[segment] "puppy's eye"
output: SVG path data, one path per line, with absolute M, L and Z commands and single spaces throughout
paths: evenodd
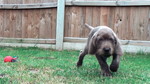
M 104 39 L 100 39 L 98 40 L 99 42 L 103 40 Z
M 113 41 L 113 39 L 111 38 L 108 39 L 111 41 Z

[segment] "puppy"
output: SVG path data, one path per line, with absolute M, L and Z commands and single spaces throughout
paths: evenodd
M 112 29 L 106 26 L 101 26 L 95 27 L 95 28 L 87 24 L 84 25 L 91 30 L 89 34 L 87 43 L 83 51 L 80 52 L 79 58 L 77 63 L 77 67 L 83 66 L 82 65 L 84 57 L 86 54 L 90 54 L 95 55 L 98 61 L 101 68 L 101 74 L 104 76 L 112 76 L 111 70 L 112 72 L 116 72 L 118 70 L 120 61 L 120 56 L 122 56 L 123 55 L 122 50 L 120 46 L 119 40 L 117 36 L 113 31 Z M 109 57 L 112 56 L 113 58 L 112 62 L 110 66 L 110 68 L 108 65 L 106 61 L 108 57 Z

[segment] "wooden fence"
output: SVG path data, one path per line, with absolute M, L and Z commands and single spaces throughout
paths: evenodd
M 131 51 L 135 52 L 136 51 L 143 50 L 150 53 L 150 1 L 128 1 L 112 1 L 114 0 L 109 1 L 95 0 L 91 1 L 85 0 L 48 0 L 32 0 L 28 1 L 24 0 L 0 0 L 0 20 L 1 18 L 0 25 L 0 38 L 1 46 L 34 46 L 52 48 L 59 50 L 66 49 L 81 49 L 84 47 L 89 30 L 85 28 L 84 23 L 87 23 L 93 26 L 106 25 L 112 28 L 117 34 L 122 41 L 123 47 L 126 51 Z

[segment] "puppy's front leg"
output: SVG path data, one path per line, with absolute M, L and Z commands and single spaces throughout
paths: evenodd
M 102 75 L 105 76 L 112 76 L 112 75 L 109 69 L 108 65 L 106 61 L 107 57 L 96 55 L 96 57 L 101 67 Z
M 115 55 L 114 53 L 112 62 L 110 66 L 110 70 L 113 72 L 117 72 L 117 71 L 119 67 L 120 60 L 120 56 L 116 54 Z

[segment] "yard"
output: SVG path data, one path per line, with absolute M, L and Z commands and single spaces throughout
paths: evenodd
M 1 47 L 0 50 L 0 84 L 51 84 L 58 84 L 62 83 L 69 84 L 101 84 L 99 83 L 106 84 L 125 84 L 123 83 L 132 84 L 150 84 L 150 54 L 146 54 L 142 53 L 133 54 L 125 53 L 121 60 L 121 64 L 119 69 L 117 73 L 113 73 L 113 77 L 106 77 L 100 76 L 100 67 L 95 57 L 90 55 L 85 57 L 84 62 L 82 67 L 78 68 L 77 69 L 76 64 L 78 57 L 79 51 L 66 51 L 68 50 L 60 51 L 56 51 L 47 49 L 31 48 L 17 48 L 5 47 Z M 3 61 L 4 57 L 9 55 L 12 56 L 16 56 L 18 57 L 18 61 L 13 63 L 4 63 Z M 109 64 L 111 62 L 111 58 L 109 58 L 108 60 Z

